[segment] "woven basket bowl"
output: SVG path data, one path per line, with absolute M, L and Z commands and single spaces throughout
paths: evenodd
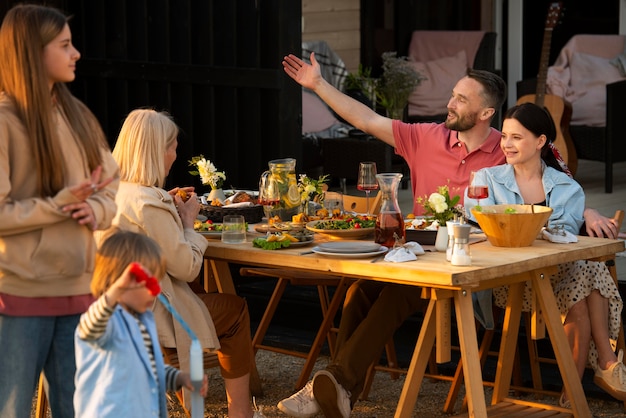
M 213 222 L 222 223 L 224 216 L 231 215 L 240 215 L 244 216 L 246 222 L 250 224 L 262 222 L 261 221 L 264 215 L 263 206 L 261 205 L 257 205 L 240 208 L 233 208 L 203 205 L 199 213 L 203 215 Z
M 530 205 L 502 204 L 504 205 L 497 205 L 483 206 L 481 211 L 477 211 L 472 208 L 471 211 L 483 231 L 492 245 L 500 247 L 520 247 L 531 246 L 534 241 L 552 213 L 552 209 L 546 206 Z M 504 213 L 507 209 L 514 210 L 514 213 Z

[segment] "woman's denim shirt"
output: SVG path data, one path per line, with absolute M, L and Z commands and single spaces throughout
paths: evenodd
M 553 210 L 548 222 L 551 227 L 559 226 L 564 228 L 572 234 L 579 235 L 580 229 L 584 221 L 585 196 L 581 186 L 573 179 L 562 172 L 547 166 L 544 162 L 542 181 L 546 199 L 545 205 Z M 541 202 L 524 202 L 515 178 L 513 166 L 508 164 L 481 169 L 476 173 L 475 184 L 486 184 L 489 189 L 489 198 L 480 199 L 480 205 L 484 206 L 496 204 L 517 204 L 532 203 L 536 204 Z M 492 293 L 490 289 L 473 294 L 475 313 L 476 317 L 486 329 L 493 329 L 494 323 L 492 308 Z M 468 198 L 466 189 L 464 203 L 467 215 L 475 222 L 470 209 L 477 205 L 477 200 Z

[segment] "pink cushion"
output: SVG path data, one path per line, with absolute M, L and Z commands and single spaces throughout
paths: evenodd
M 313 133 L 322 131 L 331 127 L 339 122 L 321 99 L 315 94 L 302 90 L 302 112 L 303 116 L 302 121 L 302 133 Z
M 473 67 L 475 57 L 481 42 L 485 35 L 486 31 L 472 31 L 420 30 L 413 32 L 409 46 L 408 56 L 415 61 L 425 62 L 452 56 L 461 50 L 465 51 L 466 57 L 466 67 Z
M 571 76 L 569 89 L 567 94 L 572 104 L 572 116 L 571 125 L 605 126 L 606 121 L 606 85 L 623 79 L 617 67 L 610 63 L 611 59 L 582 53 L 574 53 L 571 58 L 570 67 Z
M 625 35 L 603 35 L 579 34 L 572 37 L 562 49 L 554 64 L 548 68 L 547 79 L 547 92 L 562 97 L 571 103 L 573 111 L 571 125 L 605 126 L 606 110 L 606 84 L 621 80 L 618 68 L 609 63 L 611 59 L 624 52 Z
M 461 50 L 456 55 L 442 58 L 426 62 L 411 62 L 412 67 L 427 78 L 417 87 L 409 97 L 408 114 L 411 115 L 430 116 L 443 114 L 447 113 L 447 104 L 451 95 L 452 90 L 458 81 L 466 75 L 467 65 L 465 50 Z

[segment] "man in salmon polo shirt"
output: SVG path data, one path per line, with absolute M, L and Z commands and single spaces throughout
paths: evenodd
M 321 76 L 319 65 L 312 52 L 309 65 L 294 55 L 285 56 L 282 64 L 287 75 L 304 87 L 313 91 L 340 116 L 352 125 L 394 147 L 397 153 L 407 161 L 411 174 L 413 197 L 428 195 L 444 184 L 448 184 L 451 190 L 464 191 L 468 183 L 470 172 L 485 167 L 503 164 L 505 159 L 500 147 L 501 132 L 491 127 L 491 121 L 504 102 L 506 95 L 506 84 L 499 76 L 487 71 L 469 69 L 465 77 L 459 80 L 453 89 L 447 106 L 448 114 L 444 123 L 420 123 L 410 124 L 388 118 L 378 114 L 368 107 L 337 90 Z M 278 408 L 286 414 L 296 417 L 310 417 L 322 411 L 326 417 L 348 417 L 362 390 L 369 365 L 379 357 L 385 345 L 405 319 L 418 310 L 422 304 L 420 288 L 361 280 L 350 286 L 345 299 L 336 345 L 335 359 L 323 370 L 318 371 L 302 390 L 278 403 Z M 585 209 L 587 228 L 590 235 L 617 237 L 617 228 L 611 221 L 592 209 Z M 422 206 L 414 202 L 413 214 L 423 214 Z

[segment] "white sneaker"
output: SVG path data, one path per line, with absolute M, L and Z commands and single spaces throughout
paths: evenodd
M 622 401 L 626 401 L 626 367 L 623 363 L 623 358 L 624 354 L 622 349 L 618 354 L 617 362 L 611 365 L 607 370 L 603 370 L 599 367 L 596 369 L 593 382 L 615 398 Z
M 326 417 L 337 418 L 348 418 L 351 412 L 350 393 L 343 388 L 336 380 L 334 376 L 329 372 L 325 370 L 320 370 L 314 375 L 313 382 L 313 390 L 314 396 L 320 408 Z
M 300 418 L 306 418 L 311 417 L 320 412 L 320 408 L 313 395 L 313 382 L 309 381 L 305 386 L 305 387 L 290 397 L 282 400 L 278 404 L 278 409 L 290 416 Z

